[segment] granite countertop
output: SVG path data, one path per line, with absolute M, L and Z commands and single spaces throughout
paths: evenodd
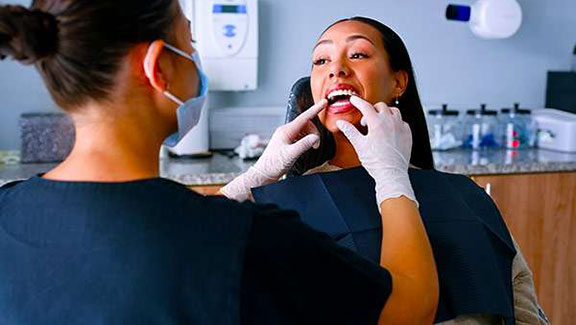
M 504 150 L 482 151 L 458 150 L 442 152 L 434 152 L 436 169 L 446 172 L 462 174 L 471 176 L 484 175 L 514 174 L 576 171 L 576 153 L 564 153 L 539 149 L 526 149 L 528 150 L 508 151 Z M 161 176 L 191 186 L 223 185 L 232 180 L 250 167 L 255 161 L 244 161 L 235 156 L 231 158 L 222 154 L 216 154 L 212 157 L 201 159 L 183 159 L 165 158 L 161 160 L 160 169 Z M 0 164 L 0 185 L 13 180 L 25 179 L 33 175 L 50 170 L 56 164 Z

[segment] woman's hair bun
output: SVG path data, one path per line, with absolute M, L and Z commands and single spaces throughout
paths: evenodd
M 58 47 L 58 23 L 55 15 L 38 10 L 30 10 L 22 6 L 16 6 L 9 5 L 5 6 L 0 6 L 0 60 L 9 56 L 25 64 L 32 64 L 56 54 Z

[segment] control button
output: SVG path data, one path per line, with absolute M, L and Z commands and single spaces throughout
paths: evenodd
M 238 28 L 234 25 L 230 25 L 230 24 L 224 26 L 224 36 L 230 38 L 234 37 L 237 35 L 236 32 L 236 28 Z

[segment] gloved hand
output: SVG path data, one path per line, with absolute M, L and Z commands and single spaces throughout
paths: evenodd
M 418 204 L 413 191 L 408 174 L 412 145 L 412 137 L 410 128 L 407 123 L 403 122 L 399 109 L 393 107 L 389 108 L 384 102 L 373 105 L 354 95 L 350 100 L 352 104 L 360 110 L 364 117 L 361 123 L 367 125 L 369 132 L 365 136 L 351 124 L 345 121 L 337 121 L 337 125 L 354 147 L 363 166 L 374 179 L 376 183 L 376 195 L 378 206 L 387 199 L 405 196 Z
M 248 200 L 251 196 L 251 189 L 278 181 L 294 164 L 299 157 L 311 148 L 318 148 L 320 144 L 320 139 L 319 132 L 311 120 L 326 106 L 327 101 L 324 99 L 319 102 L 301 114 L 291 122 L 280 127 L 275 131 L 268 145 L 259 159 L 249 170 L 235 179 L 219 191 L 230 199 L 241 201 Z

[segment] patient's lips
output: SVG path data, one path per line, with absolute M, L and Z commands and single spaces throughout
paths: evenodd
M 342 114 L 347 113 L 356 109 L 350 102 L 350 97 L 353 95 L 359 95 L 357 90 L 353 86 L 341 84 L 327 91 L 325 98 L 329 101 L 328 102 L 327 112 L 333 114 Z

